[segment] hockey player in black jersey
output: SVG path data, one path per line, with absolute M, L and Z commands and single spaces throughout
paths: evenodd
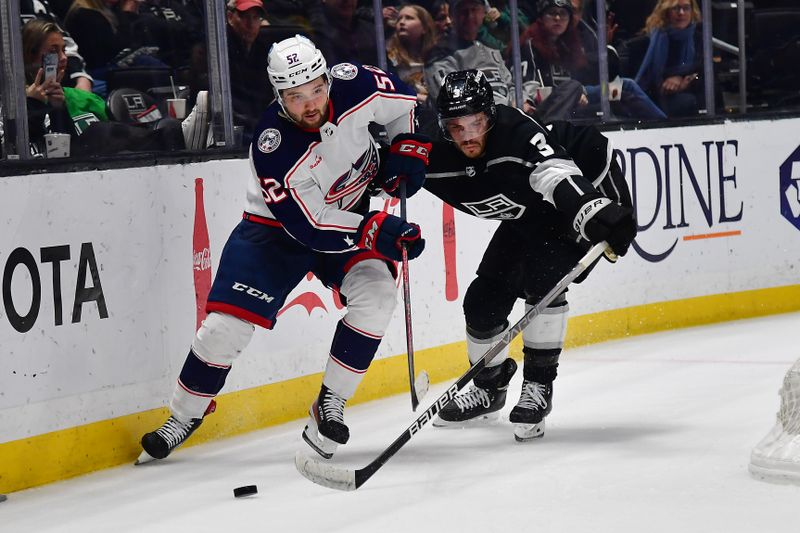
M 460 211 L 482 218 L 501 221 L 482 258 L 476 277 L 465 294 L 464 301 L 468 354 L 471 364 L 480 359 L 510 326 L 507 319 L 517 298 L 524 298 L 528 307 L 538 302 L 583 256 L 591 244 L 607 241 L 616 256 L 624 255 L 637 232 L 627 185 L 617 165 L 612 161 L 607 139 L 593 127 L 581 128 L 559 123 L 549 130 L 535 119 L 511 107 L 494 104 L 490 82 L 477 70 L 453 72 L 445 78 L 437 101 L 440 129 L 446 141 L 436 142 L 431 150 L 425 188 Z M 517 440 L 527 440 L 544 435 L 544 419 L 552 408 L 553 385 L 565 335 L 568 307 L 564 292 L 523 330 L 524 378 L 520 398 L 510 415 Z M 477 419 L 495 418 L 505 403 L 508 385 L 518 366 L 505 349 L 474 380 L 474 385 L 445 406 L 434 421 L 434 426 L 462 426 Z

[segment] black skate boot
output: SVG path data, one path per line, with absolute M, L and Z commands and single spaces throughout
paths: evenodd
M 517 365 L 515 361 L 509 358 L 497 366 L 483 369 L 474 379 L 474 384 L 465 392 L 458 395 L 441 409 L 432 424 L 437 427 L 462 427 L 468 425 L 475 421 L 493 420 L 500 416 L 498 412 L 505 404 L 507 389 L 510 381 L 517 369 Z
M 317 399 L 310 408 L 310 417 L 302 435 L 304 440 L 318 453 L 325 459 L 331 459 L 339 444 L 346 444 L 349 439 L 349 428 L 344 424 L 343 411 L 346 399 L 337 394 L 323 385 Z
M 141 464 L 157 459 L 164 459 L 176 448 L 182 444 L 202 423 L 204 417 L 214 412 L 216 408 L 216 401 L 212 399 L 202 418 L 191 419 L 188 423 L 183 423 L 171 415 L 159 429 L 152 432 L 146 433 L 141 440 L 141 444 L 144 451 L 137 460 L 135 464 Z
M 521 395 L 517 405 L 512 409 L 509 419 L 514 425 L 515 440 L 522 442 L 543 437 L 545 428 L 545 417 L 551 412 L 552 406 L 553 383 L 541 383 L 525 379 L 523 383 Z

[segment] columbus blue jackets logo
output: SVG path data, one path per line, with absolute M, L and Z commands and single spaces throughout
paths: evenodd
M 356 77 L 358 69 L 355 65 L 348 63 L 340 63 L 331 68 L 331 75 L 336 78 L 346 80 L 350 80 Z
M 281 142 L 281 135 L 279 130 L 272 128 L 270 128 L 263 131 L 258 138 L 257 145 L 258 149 L 264 153 L 270 153 L 277 149 Z
M 377 150 L 372 144 L 353 164 L 348 172 L 341 175 L 331 186 L 325 197 L 326 203 L 330 204 L 366 187 L 369 182 L 374 178 L 377 173 L 379 162 Z

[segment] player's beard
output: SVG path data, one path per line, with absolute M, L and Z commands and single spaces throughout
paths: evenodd
M 327 99 L 319 108 L 309 111 L 305 111 L 300 115 L 289 114 L 293 121 L 301 127 L 307 129 L 319 129 L 326 121 L 327 116 L 326 113 L 328 105 Z
M 485 150 L 486 138 L 485 132 L 482 136 L 459 142 L 457 145 L 462 154 L 469 158 L 477 158 L 481 156 Z

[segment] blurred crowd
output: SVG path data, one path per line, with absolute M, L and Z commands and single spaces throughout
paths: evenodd
M 237 142 L 246 145 L 261 112 L 274 98 L 266 72 L 268 50 L 273 43 L 298 33 L 310 37 L 323 52 L 329 65 L 350 61 L 375 65 L 385 65 L 418 91 L 421 129 L 436 134 L 433 106 L 442 78 L 453 70 L 478 68 L 491 80 L 497 102 L 512 104 L 547 121 L 559 119 L 597 119 L 601 109 L 597 7 L 594 0 L 519 0 L 514 27 L 508 0 L 420 0 L 414 3 L 391 0 L 381 2 L 385 49 L 379 51 L 372 1 L 361 0 L 225 0 L 231 101 Z M 44 152 L 43 135 L 55 132 L 71 135 L 74 155 L 98 155 L 129 151 L 203 149 L 215 143 L 208 126 L 208 66 L 206 44 L 205 0 L 20 0 L 23 27 L 22 38 L 30 136 L 34 153 Z M 702 16 L 698 0 L 607 0 L 604 39 L 608 46 L 610 116 L 602 120 L 659 120 L 697 115 L 705 110 Z M 520 102 L 514 92 L 512 34 L 518 34 L 522 93 Z M 753 0 L 764 7 L 793 9 L 792 2 Z

